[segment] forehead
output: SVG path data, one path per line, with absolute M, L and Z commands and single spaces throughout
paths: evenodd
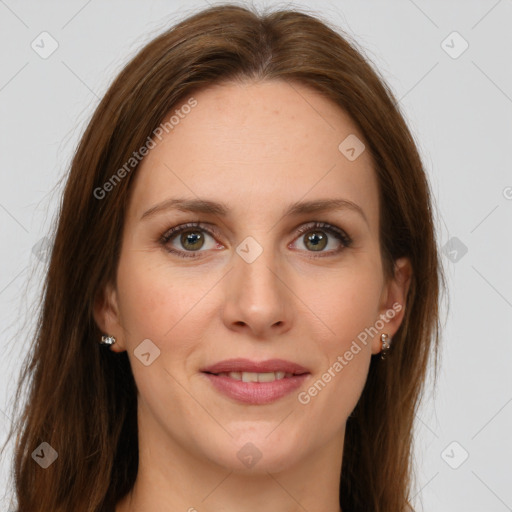
M 198 196 L 229 203 L 235 216 L 257 214 L 277 215 L 289 204 L 299 200 L 338 197 L 353 201 L 362 207 L 372 227 L 378 226 L 378 188 L 370 154 L 366 149 L 354 160 L 347 158 L 346 147 L 354 147 L 358 153 L 365 141 L 358 128 L 346 112 L 317 92 L 300 84 L 282 81 L 265 81 L 256 83 L 228 83 L 207 88 L 192 95 L 197 103 L 193 108 L 180 110 L 180 105 L 176 105 L 165 119 L 177 113 L 173 126 L 150 151 L 139 166 L 131 208 L 136 215 L 171 196 L 194 198 Z

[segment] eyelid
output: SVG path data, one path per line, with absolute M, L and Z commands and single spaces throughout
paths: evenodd
M 341 241 L 346 247 L 350 246 L 353 242 L 349 235 L 346 232 L 346 231 L 332 224 L 326 222 L 318 221 L 312 221 L 302 226 L 297 229 L 297 238 L 301 235 L 309 231 L 312 231 L 316 229 L 320 230 L 324 230 L 330 233 L 334 233 L 335 237 Z
M 191 229 L 196 229 L 204 231 L 212 236 L 220 237 L 220 233 L 215 225 L 207 223 L 199 222 L 189 222 L 182 224 L 178 225 L 169 229 L 161 236 L 159 240 L 164 243 L 169 241 L 172 236 Z
M 296 228 L 296 235 L 292 243 L 303 234 L 316 229 L 320 230 L 324 230 L 333 235 L 342 245 L 341 249 L 328 251 L 321 251 L 317 254 L 313 251 L 304 251 L 312 254 L 312 258 L 337 255 L 350 246 L 353 241 L 346 231 L 330 223 L 321 221 L 310 221 Z M 162 245 L 166 246 L 172 237 L 186 231 L 195 229 L 205 232 L 214 238 L 220 238 L 218 229 L 215 225 L 198 221 L 194 221 L 178 225 L 169 229 L 160 236 L 158 240 Z M 198 258 L 195 254 L 207 251 L 186 251 L 167 248 L 168 251 L 179 256 L 183 257 Z

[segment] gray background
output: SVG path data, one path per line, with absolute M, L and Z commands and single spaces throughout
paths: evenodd
M 417 477 L 414 500 L 419 510 L 442 512 L 466 511 L 493 512 L 512 510 L 512 381 L 510 344 L 512 309 L 512 176 L 510 158 L 512 127 L 512 0 L 429 2 L 424 0 L 358 1 L 254 2 L 258 5 L 302 6 L 319 13 L 352 35 L 394 90 L 420 148 L 437 202 L 439 233 L 449 284 L 443 340 L 442 364 L 436 393 L 427 394 L 416 424 Z M 143 44 L 194 9 L 211 3 L 204 1 L 83 1 L 51 2 L 0 0 L 0 145 L 1 153 L 0 178 L 0 320 L 2 357 L 0 361 L 0 442 L 4 441 L 10 417 L 16 375 L 29 344 L 34 300 L 44 268 L 44 240 L 59 201 L 58 179 L 64 175 L 85 124 L 112 79 Z M 60 46 L 45 60 L 31 47 L 33 41 L 41 47 L 42 32 L 47 31 Z M 0 465 L 0 490 L 8 487 L 9 449 Z M 0 509 L 6 511 L 10 503 L 2 497 Z M 47 52 L 51 41 L 46 38 L 44 45 Z

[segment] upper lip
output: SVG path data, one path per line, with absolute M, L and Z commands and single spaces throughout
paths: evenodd
M 248 359 L 240 358 L 232 359 L 221 361 L 210 366 L 204 368 L 200 371 L 215 374 L 221 373 L 238 372 L 268 373 L 281 371 L 286 373 L 299 374 L 310 373 L 307 369 L 296 363 L 281 359 L 271 359 L 263 361 L 252 361 Z

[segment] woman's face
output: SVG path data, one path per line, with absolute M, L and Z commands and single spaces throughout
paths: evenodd
M 215 86 L 194 95 L 197 105 L 182 111 L 179 121 L 145 157 L 138 170 L 125 222 L 116 286 L 107 288 L 104 301 L 96 307 L 96 319 L 101 328 L 118 339 L 112 350 L 127 351 L 138 390 L 140 446 L 165 461 L 180 457 L 237 471 L 274 472 L 327 458 L 337 467 L 342 453 L 345 422 L 357 403 L 366 380 L 371 356 L 381 350 L 380 333 L 395 334 L 401 321 L 410 272 L 409 262 L 400 259 L 396 279 L 385 281 L 379 243 L 378 187 L 369 152 L 362 147 L 363 137 L 348 115 L 324 97 L 301 85 L 278 81 Z M 188 223 L 201 223 L 177 234 L 168 231 Z M 206 201 L 218 204 L 214 209 L 204 209 Z M 320 209 L 320 201 L 338 201 Z

